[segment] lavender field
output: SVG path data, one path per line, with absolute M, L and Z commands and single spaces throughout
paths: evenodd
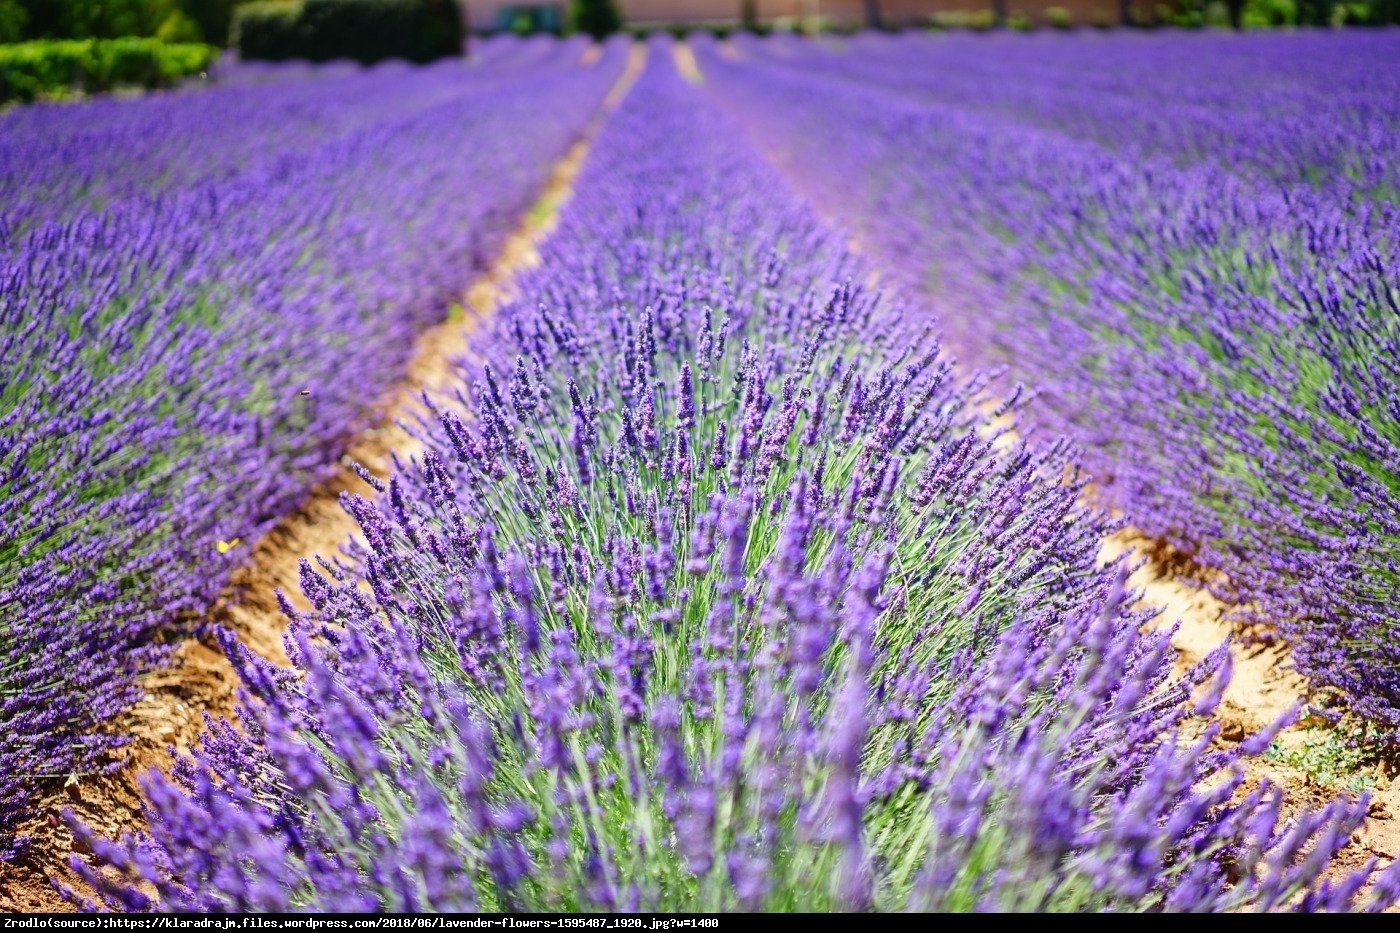
M 1400 781 L 1400 230 L 1400 31 L 1377 29 L 1283 33 L 863 34 L 841 38 L 489 39 L 464 59 L 419 66 L 223 63 L 209 85 L 129 97 L 11 107 L 0 127 L 0 908 L 141 911 L 1379 911 L 1400 902 Z

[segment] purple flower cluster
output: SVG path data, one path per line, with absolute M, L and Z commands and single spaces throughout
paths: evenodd
M 471 63 L 358 70 L 294 68 L 206 90 L 15 109 L 0 116 L 0 556 L 0 858 L 13 851 L 15 826 L 30 815 L 37 781 L 106 766 L 122 737 L 95 728 L 138 697 L 137 677 L 162 657 L 167 634 L 207 607 L 250 542 L 305 495 L 407 360 L 416 334 L 439 319 L 490 259 L 619 74 L 626 49 L 613 47 L 591 68 L 579 64 L 581 44 L 549 42 L 543 49 L 509 42 L 490 73 Z
M 1078 439 L 1104 502 L 1123 509 L 1131 522 L 1223 574 L 1222 593 L 1243 608 L 1242 617 L 1286 636 L 1324 706 L 1336 703 L 1375 722 L 1384 738 L 1400 728 L 1400 444 L 1400 368 L 1400 160 L 1400 36 L 1393 32 L 1283 35 L 955 39 L 859 37 L 838 50 L 800 41 L 742 43 L 740 59 L 707 48 L 700 53 L 710 88 L 822 208 L 856 229 L 862 243 L 900 283 L 939 310 L 949 343 L 980 367 L 1004 366 L 1039 392 L 1038 422 Z
M 1260 750 L 1268 734 L 1222 752 L 1207 721 L 1229 672 L 1223 650 L 1176 678 L 1167 633 L 1145 634 L 1121 563 L 1101 569 L 1095 554 L 1111 522 L 1083 505 L 1070 447 L 1013 442 L 979 413 L 980 383 L 959 380 L 918 314 L 866 289 L 867 271 L 673 66 L 666 42 L 655 42 L 641 79 L 601 132 L 538 267 L 480 336 L 460 394 L 420 425 L 427 452 L 383 484 L 378 498 L 345 497 L 364 541 L 347 559 L 302 565 L 310 612 L 288 609 L 290 672 L 228 644 L 247 685 L 241 729 L 218 724 L 171 778 L 150 776 L 150 833 L 113 842 L 84 834 L 95 863 L 75 863 L 108 907 L 133 909 L 1179 909 L 1380 907 L 1396 898 L 1396 872 L 1322 881 L 1322 872 L 1362 819 L 1366 801 L 1341 800 L 1284 818 L 1276 789 L 1244 789 L 1237 759 Z

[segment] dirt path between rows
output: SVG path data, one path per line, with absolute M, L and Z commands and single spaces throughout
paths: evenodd
M 1183 671 L 1229 639 L 1231 643 L 1232 676 L 1216 716 L 1221 726 L 1221 740 L 1231 744 L 1276 722 L 1307 694 L 1307 681 L 1292 668 L 1287 646 L 1281 642 L 1261 643 L 1240 639 L 1238 627 L 1231 619 L 1231 607 L 1185 577 L 1198 571 L 1186 569 L 1179 556 L 1164 551 L 1159 543 L 1129 528 L 1107 539 L 1099 555 L 1105 563 L 1131 551 L 1148 559 L 1129 581 L 1142 595 L 1142 603 L 1160 609 L 1157 625 L 1178 627 L 1172 637 L 1178 671 Z M 1338 860 L 1336 874 L 1358 867 L 1374 856 L 1384 864 L 1400 855 L 1400 779 L 1382 761 L 1338 776 L 1325 784 L 1313 772 L 1290 761 L 1325 739 L 1326 729 L 1311 729 L 1309 723 L 1301 720 L 1282 731 L 1274 744 L 1279 753 L 1252 757 L 1244 763 L 1248 785 L 1267 780 L 1286 789 L 1289 807 L 1320 806 L 1356 779 L 1367 781 L 1371 801 L 1368 820 Z
M 422 411 L 421 395 L 440 393 L 449 386 L 479 324 L 510 296 L 514 278 L 540 261 L 538 246 L 554 228 L 596 134 L 641 73 L 646 53 L 644 44 L 633 43 L 624 69 L 577 141 L 555 165 L 539 195 L 507 239 L 493 264 L 469 287 L 462 300 L 464 312 L 422 333 L 400 381 L 384 396 L 375 425 L 351 439 L 333 477 L 314 488 L 304 503 L 255 544 L 246 563 L 232 574 L 230 584 L 211 612 L 212 618 L 236 631 L 244 642 L 267 658 L 285 662 L 282 640 L 285 622 L 274 595 L 278 588 L 299 600 L 298 570 L 301 559 L 335 554 L 355 532 L 354 522 L 338 505 L 341 492 L 373 493 L 350 467 L 358 462 L 380 477 L 388 475 L 395 455 L 404 460 L 420 452 L 421 444 L 399 425 Z M 0 911 L 53 911 L 70 909 L 48 879 L 77 884 L 66 864 L 74 849 L 71 835 L 57 817 L 65 808 L 105 834 L 114 836 L 143 826 L 138 775 L 169 764 L 168 748 L 187 752 L 203 731 L 204 716 L 233 717 L 238 680 L 233 668 L 217 646 L 193 638 L 178 645 L 170 664 L 142 681 L 146 696 L 111 727 L 134 738 L 123 766 L 110 774 L 75 777 L 44 802 L 45 821 L 22 829 L 34 839 L 25 861 L 0 866 Z M 590 45 L 580 64 L 593 67 L 600 58 Z
M 1290 666 L 1287 646 L 1277 642 L 1268 645 L 1242 642 L 1228 606 L 1209 591 L 1188 581 L 1183 561 L 1163 551 L 1159 543 L 1129 527 L 1105 540 L 1099 558 L 1105 564 L 1131 551 L 1143 564 L 1130 579 L 1130 585 L 1141 593 L 1141 604 L 1159 609 L 1156 626 L 1177 626 L 1171 641 L 1177 652 L 1175 667 L 1179 674 L 1224 643 L 1230 642 L 1233 674 L 1217 714 L 1221 727 L 1221 742 L 1232 744 L 1273 724 L 1307 694 L 1307 682 Z M 1368 789 L 1372 799 L 1369 820 L 1337 862 L 1337 875 L 1359 866 L 1373 855 L 1385 862 L 1400 856 L 1400 820 L 1391 817 L 1400 815 L 1400 778 L 1377 765 L 1343 776 L 1375 782 Z M 1281 732 L 1275 744 L 1282 754 L 1252 757 L 1244 763 L 1247 787 L 1266 780 L 1286 789 L 1290 808 L 1321 805 L 1345 788 L 1338 783 L 1321 784 L 1313 774 L 1282 759 L 1306 749 L 1315 738 L 1305 723 L 1296 723 Z M 677 42 L 674 55 L 676 67 L 689 82 L 702 86 L 705 77 L 691 48 Z M 977 308 L 940 307 L 932 308 L 939 319 L 950 314 L 976 314 Z M 734 58 L 742 55 L 731 42 L 720 43 L 719 53 Z M 850 247 L 857 254 L 868 255 L 858 236 L 851 236 Z M 877 289 L 888 280 L 874 267 L 871 285 Z M 839 228 L 845 226 L 829 216 L 824 218 Z

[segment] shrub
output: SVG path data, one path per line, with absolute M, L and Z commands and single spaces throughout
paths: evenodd
M 1072 15 L 1066 7 L 1053 6 L 1046 9 L 1044 13 L 1046 23 L 1053 28 L 1065 30 L 1073 28 L 1073 22 Z
M 229 41 L 231 21 L 234 13 L 235 0 L 181 0 L 180 4 L 181 12 L 198 26 L 204 41 L 218 45 L 226 45 Z
M 12 43 L 17 42 L 25 38 L 25 27 L 28 21 L 28 14 L 24 7 L 15 0 L 0 0 L 0 43 Z
M 33 100 L 40 96 L 74 90 L 91 92 L 106 91 L 118 86 L 163 87 L 173 84 L 178 78 L 206 70 L 219 52 L 214 47 L 196 43 L 169 43 L 147 38 L 124 38 L 111 40 L 43 40 L 0 46 L 0 102 Z
M 1036 26 L 1035 22 L 1027 13 L 1017 12 L 1009 16 L 1007 25 L 1011 30 L 1019 32 L 1029 32 L 1034 30 Z
M 596 39 L 600 39 L 618 31 L 622 26 L 622 19 L 614 0 L 571 0 L 568 13 L 569 31 L 585 33 Z
M 155 33 L 155 38 L 167 43 L 188 42 L 200 42 L 204 40 L 204 35 L 198 23 L 186 14 L 180 11 L 174 11 L 165 19 Z
M 1249 0 L 1245 4 L 1242 16 L 1243 25 L 1247 27 L 1262 28 L 1295 25 L 1298 21 L 1298 7 L 1294 0 Z
M 31 39 L 47 38 L 52 39 L 113 38 L 133 36 L 152 37 L 168 18 L 181 10 L 181 0 L 103 0 L 99 3 L 92 0 L 18 0 L 18 4 L 27 11 L 28 27 L 23 37 Z
M 995 27 L 996 23 L 995 14 L 990 10 L 978 10 L 970 12 L 959 10 L 933 14 L 929 19 L 930 28 L 935 30 L 958 29 L 970 29 L 976 31 L 988 31 Z
M 297 22 L 301 9 L 298 3 L 268 0 L 243 6 L 236 12 L 232 27 L 232 37 L 241 57 L 246 60 L 253 59 L 277 61 L 295 57 L 299 46 L 297 38 Z
M 321 62 L 345 57 L 367 64 L 395 57 L 419 63 L 462 53 L 464 33 L 460 10 L 455 0 L 306 0 L 300 3 L 258 3 L 238 10 L 234 30 L 240 55 L 245 59 L 280 60 L 290 58 L 303 58 Z

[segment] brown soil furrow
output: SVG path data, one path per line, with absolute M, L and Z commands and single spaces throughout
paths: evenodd
M 673 54 L 675 65 L 683 78 L 693 84 L 702 84 L 704 79 L 693 51 L 689 44 L 682 42 L 675 42 L 673 46 Z
M 447 390 L 478 324 L 510 296 L 513 278 L 539 262 L 538 244 L 552 231 L 596 133 L 639 75 L 646 56 L 644 45 L 633 44 L 625 68 L 576 143 L 554 167 L 539 196 L 506 241 L 494 263 L 468 289 L 463 300 L 464 315 L 456 315 L 422 334 L 402 378 L 376 407 L 377 421 L 350 442 L 335 472 L 255 544 L 210 615 L 235 631 L 245 643 L 268 659 L 285 662 L 282 640 L 285 621 L 274 595 L 278 588 L 299 601 L 298 573 L 300 560 L 335 553 L 355 534 L 354 521 L 338 506 L 341 492 L 372 492 L 351 468 L 357 462 L 380 476 L 387 475 L 395 454 L 404 460 L 420 451 L 420 444 L 402 426 L 422 410 L 422 396 Z M 44 803 L 45 820 L 24 830 L 34 839 L 23 862 L 0 865 L 0 911 L 67 910 L 49 878 L 75 883 L 66 864 L 74 844 L 59 815 L 68 809 L 88 825 L 110 836 L 139 828 L 143 822 L 138 776 L 153 768 L 169 765 L 169 748 L 187 752 L 203 731 L 204 716 L 232 717 L 238 678 L 231 664 L 214 644 L 192 639 L 177 646 L 170 665 L 142 680 L 146 695 L 111 727 L 134 738 L 123 766 L 109 774 L 72 777 Z M 596 63 L 598 54 L 585 52 L 585 65 Z
M 1207 590 L 1184 579 L 1172 554 L 1165 554 L 1157 543 L 1132 529 L 1126 529 L 1106 540 L 1099 556 L 1106 563 L 1130 551 L 1147 559 L 1130 579 L 1130 585 L 1141 593 L 1141 603 L 1161 610 L 1156 625 L 1176 627 L 1171 640 L 1177 654 L 1176 666 L 1181 672 L 1229 640 L 1233 674 L 1216 715 L 1224 742 L 1232 743 L 1270 726 L 1308 695 L 1307 681 L 1292 667 L 1287 646 L 1281 642 L 1261 643 L 1240 639 L 1237 625 L 1231 620 L 1231 607 Z M 1359 866 L 1373 856 L 1386 863 L 1400 855 L 1400 785 L 1382 763 L 1338 778 L 1364 778 L 1374 782 L 1368 789 L 1371 796 L 1370 818 L 1339 859 L 1336 875 Z M 1323 785 L 1314 774 L 1267 754 L 1244 761 L 1247 787 L 1266 780 L 1288 791 L 1288 807 L 1318 806 L 1347 788 L 1341 781 Z M 1306 720 L 1285 727 L 1274 743 L 1281 752 L 1296 752 L 1319 737 Z

